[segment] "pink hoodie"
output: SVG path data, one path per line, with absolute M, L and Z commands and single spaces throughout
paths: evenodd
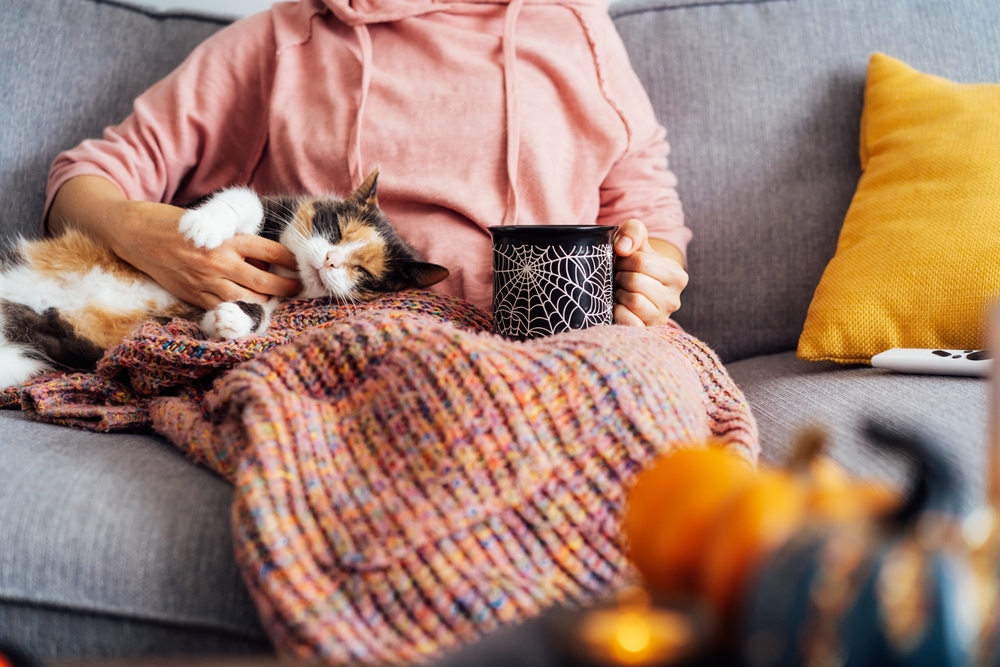
M 57 157 L 49 176 L 47 210 L 57 190 L 70 178 L 87 174 L 108 177 L 129 199 L 182 203 L 232 184 L 248 184 L 260 192 L 346 193 L 361 182 L 369 169 L 380 165 L 379 200 L 398 230 L 427 260 L 449 267 L 452 277 L 435 288 L 490 309 L 492 296 L 491 241 L 487 227 L 502 224 L 618 224 L 633 216 L 643 221 L 652 235 L 685 249 L 689 237 L 667 160 L 665 136 L 601 0 L 304 0 L 281 4 L 225 28 L 203 43 L 176 70 L 136 99 L 133 113 L 98 140 L 89 140 Z

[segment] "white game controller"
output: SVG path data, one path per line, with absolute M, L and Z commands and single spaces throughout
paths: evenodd
M 871 362 L 873 367 L 891 370 L 903 373 L 986 377 L 991 373 L 992 359 L 989 350 L 957 350 L 898 348 L 893 348 L 872 357 Z

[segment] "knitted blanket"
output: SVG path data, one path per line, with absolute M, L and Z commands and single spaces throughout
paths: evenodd
M 367 316 L 386 311 L 419 314 L 450 323 L 459 328 L 477 331 L 489 330 L 491 326 L 489 315 L 465 302 L 427 293 L 412 292 L 389 295 L 360 306 L 340 304 L 321 299 L 286 302 L 273 316 L 267 334 L 227 341 L 209 340 L 195 323 L 177 319 L 169 323 L 147 322 L 99 361 L 93 373 L 48 373 L 18 386 L 0 390 L 0 408 L 20 407 L 32 419 L 101 432 L 156 430 L 150 412 L 150 406 L 165 396 L 181 395 L 198 404 L 215 380 L 226 371 L 308 331 L 325 328 L 363 313 Z
M 232 519 L 237 559 L 268 632 L 283 654 L 338 664 L 419 662 L 506 624 L 533 616 L 554 602 L 584 603 L 620 584 L 629 572 L 617 526 L 628 482 L 659 453 L 715 437 L 753 461 L 758 451 L 756 428 L 745 402 L 712 351 L 677 327 L 600 327 L 522 343 L 491 335 L 488 316 L 465 302 L 424 294 L 391 297 L 354 309 L 311 302 L 291 304 L 277 314 L 267 336 L 223 343 L 202 340 L 193 324 L 148 325 L 103 359 L 96 374 L 41 378 L 1 397 L 37 418 L 101 429 L 153 427 L 186 453 L 230 479 L 236 487 Z

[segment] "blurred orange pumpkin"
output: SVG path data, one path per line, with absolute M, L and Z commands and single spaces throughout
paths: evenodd
M 718 517 L 704 553 L 701 574 L 701 589 L 723 621 L 727 622 L 737 610 L 740 596 L 750 574 L 769 554 L 787 541 L 803 524 L 807 515 L 808 484 L 800 477 L 781 471 L 761 470 L 754 482 L 733 498 Z
M 710 447 L 682 450 L 661 458 L 654 466 L 640 475 L 629 495 L 624 523 L 629 555 L 651 589 L 660 595 L 677 596 L 694 594 L 699 581 L 699 567 L 719 513 L 732 497 L 753 482 L 756 473 L 745 460 L 721 447 Z
M 822 525 L 866 520 L 886 513 L 898 503 L 898 492 L 882 484 L 852 480 L 844 469 L 822 454 L 827 439 L 823 433 L 814 430 L 803 433 L 786 468 L 754 471 L 744 459 L 720 447 L 711 446 L 682 450 L 665 456 L 640 475 L 629 494 L 624 521 L 629 556 L 653 592 L 661 596 L 689 596 L 700 593 L 709 599 L 724 623 L 731 620 L 748 580 L 765 559 L 808 522 Z

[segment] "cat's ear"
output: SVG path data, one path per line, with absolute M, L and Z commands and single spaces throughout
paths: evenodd
M 379 168 L 377 166 L 368 176 L 353 194 L 352 198 L 360 204 L 365 206 L 374 207 L 378 207 L 377 194 L 377 184 L 379 172 Z
M 419 288 L 425 288 L 441 282 L 449 277 L 450 271 L 446 268 L 442 266 L 430 263 L 417 261 L 408 261 L 403 266 L 403 271 L 412 287 Z

